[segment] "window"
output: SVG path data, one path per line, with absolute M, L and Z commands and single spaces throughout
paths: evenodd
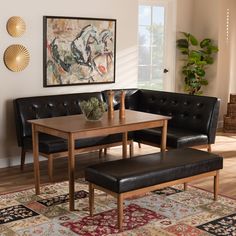
M 138 72 L 138 87 L 140 88 L 160 90 L 167 90 L 167 77 L 166 73 L 170 71 L 167 66 L 168 51 L 167 49 L 168 45 L 167 16 L 168 11 L 167 4 L 157 0 L 156 1 L 142 2 L 139 5 L 138 45 L 139 49 Z M 175 50 L 170 53 L 175 53 Z

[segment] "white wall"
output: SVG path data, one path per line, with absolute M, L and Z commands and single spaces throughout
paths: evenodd
M 218 0 L 177 0 L 178 5 L 177 32 L 181 32 L 182 31 L 191 33 L 196 36 L 200 40 L 206 38 L 211 38 L 215 40 L 216 44 L 218 44 L 219 20 L 219 5 Z M 211 66 L 207 72 L 207 78 L 209 81 L 209 85 L 206 87 L 203 86 L 203 90 L 205 95 L 209 95 L 214 96 L 213 92 L 215 89 L 216 85 L 215 81 L 217 76 L 216 72 L 217 70 L 217 62 Z M 181 62 L 178 61 L 179 53 L 177 56 L 177 68 L 178 74 L 177 72 L 176 89 L 178 91 L 183 91 L 183 76 L 181 73 Z
M 227 4 L 226 8 L 229 8 L 230 19 L 229 24 L 229 44 L 230 62 L 230 80 L 229 93 L 236 93 L 236 72 L 235 68 L 236 62 L 236 30 L 234 22 L 236 22 L 236 1 L 234 0 L 228 0 L 228 4 Z
M 223 118 L 227 111 L 227 105 L 229 97 L 229 92 L 236 92 L 236 87 L 235 78 L 236 74 L 235 69 L 235 61 L 236 57 L 235 48 L 236 32 L 234 22 L 236 22 L 236 16 L 235 18 L 236 8 L 236 0 L 194 0 L 194 21 L 193 25 L 194 33 L 199 37 L 208 37 L 214 39 L 218 45 L 219 49 L 216 62 L 207 70 L 207 78 L 209 81 L 209 85 L 204 88 L 204 94 L 219 97 L 221 101 L 220 113 L 218 126 L 221 127 L 223 126 Z M 227 39 L 226 30 L 226 19 L 227 9 L 231 10 L 230 11 L 229 39 Z
M 190 32 L 200 39 L 207 38 L 209 37 L 215 41 L 219 48 L 215 63 L 208 68 L 206 77 L 209 82 L 208 86 L 203 87 L 204 95 L 215 96 L 221 98 L 221 103 L 219 121 L 219 127 L 222 127 L 224 114 L 226 114 L 229 92 L 236 92 L 236 82 L 235 78 L 236 74 L 235 69 L 236 52 L 235 54 L 236 31 L 233 23 L 236 22 L 236 1 L 234 0 L 177 0 L 178 5 L 177 14 L 177 32 L 182 31 Z M 177 56 L 177 60 L 176 67 L 177 65 L 176 84 L 176 91 L 183 91 L 183 78 L 181 72 L 181 64 L 178 60 L 178 53 Z M 229 7 L 231 13 L 230 32 L 230 37 L 228 41 L 226 39 L 226 11 Z
M 176 24 L 177 38 L 182 37 L 180 33 L 181 32 L 191 32 L 192 30 L 193 23 L 194 19 L 193 20 L 194 4 L 194 0 L 176 0 L 177 13 L 176 16 Z M 177 51 L 176 56 L 177 60 L 176 61 L 176 73 L 175 90 L 178 92 L 182 92 L 183 94 L 183 76 L 181 71 L 182 63 L 179 59 L 180 55 L 179 51 Z
M 15 126 L 14 122 L 12 100 L 19 97 L 53 94 L 72 93 L 81 92 L 98 91 L 113 88 L 121 88 L 136 87 L 137 81 L 137 17 L 138 1 L 134 0 L 85 0 L 71 0 L 67 1 L 57 0 L 48 0 L 35 1 L 23 0 L 21 1 L 9 0 L 1 4 L 0 25 L 0 54 L 2 58 L 6 48 L 11 44 L 23 44 L 28 48 L 31 57 L 29 66 L 24 71 L 17 73 L 9 71 L 4 65 L 3 61 L 0 61 L 0 78 L 1 82 L 0 95 L 0 167 L 13 165 L 19 163 L 20 150 L 17 146 L 15 132 Z M 43 15 L 84 17 L 107 18 L 117 19 L 117 34 L 116 43 L 117 47 L 116 64 L 116 84 L 82 86 L 71 86 L 52 88 L 43 88 L 43 66 L 42 49 L 43 41 L 42 34 L 43 30 L 42 25 L 42 21 Z M 12 16 L 21 16 L 25 21 L 27 29 L 25 34 L 19 38 L 13 38 L 9 36 L 6 30 L 6 22 Z

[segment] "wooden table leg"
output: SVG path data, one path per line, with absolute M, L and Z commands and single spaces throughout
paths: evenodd
M 216 202 L 218 198 L 219 184 L 219 171 L 216 171 L 216 175 L 214 177 L 214 199 Z
M 68 163 L 69 181 L 69 207 L 70 211 L 74 211 L 75 207 L 74 206 L 74 180 L 75 162 L 74 152 L 75 146 L 75 141 L 73 135 L 74 134 L 69 134 L 68 141 Z
M 94 188 L 92 183 L 89 183 L 89 206 L 90 216 L 93 216 L 94 208 Z
M 127 146 L 128 142 L 127 141 L 128 137 L 128 133 L 126 132 L 124 132 L 122 136 L 122 148 L 123 158 L 127 158 Z
M 32 124 L 32 139 L 33 149 L 34 165 L 34 173 L 35 183 L 35 187 L 36 195 L 39 195 L 40 193 L 40 178 L 39 161 L 39 156 L 38 139 L 38 133 L 34 124 Z
M 161 146 L 161 150 L 162 152 L 166 151 L 166 147 L 167 137 L 167 127 L 168 121 L 166 120 L 164 120 L 164 123 L 162 129 L 162 135 Z

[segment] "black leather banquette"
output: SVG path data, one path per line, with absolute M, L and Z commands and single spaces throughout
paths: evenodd
M 167 141 L 167 146 L 174 148 L 189 147 L 200 145 L 209 145 L 214 143 L 215 139 L 220 101 L 216 97 L 198 96 L 185 94 L 148 90 L 126 89 L 126 108 L 146 112 L 170 116 L 173 118 L 168 122 Z M 83 93 L 60 95 L 19 98 L 14 101 L 16 123 L 18 143 L 22 150 L 23 156 L 26 151 L 32 149 L 31 126 L 26 120 L 77 114 L 81 113 L 79 105 L 79 101 L 87 99 L 91 97 L 96 97 L 100 100 L 107 102 L 107 91 L 100 92 Z M 55 153 L 67 150 L 67 142 L 63 139 L 43 134 L 40 134 L 39 143 L 39 152 L 48 154 Z M 130 138 L 140 143 L 145 143 L 157 146 L 160 144 L 161 136 L 161 130 L 157 128 L 137 131 L 130 135 Z M 79 140 L 76 144 L 76 148 L 92 147 L 93 146 L 121 141 L 121 135 L 114 135 L 107 137 L 103 136 L 99 137 Z M 115 94 L 114 99 L 114 108 L 119 109 L 119 98 L 120 90 L 114 90 Z
M 215 142 L 216 131 L 219 112 L 220 100 L 214 97 L 200 96 L 166 92 L 160 92 L 144 90 L 138 90 L 138 102 L 136 99 L 135 104 L 137 104 L 137 110 L 147 112 L 170 116 L 173 118 L 168 122 L 167 146 L 175 148 L 190 147 L 200 145 L 209 145 Z M 140 142 L 154 143 L 159 144 L 161 139 L 161 130 L 157 128 L 158 129 L 149 129 L 135 132 L 134 139 L 135 141 Z M 132 101 L 130 98 L 128 102 Z
M 21 170 L 24 166 L 26 152 L 32 151 L 32 135 L 31 124 L 26 121 L 33 119 L 47 118 L 54 117 L 81 114 L 82 112 L 78 103 L 83 100 L 87 100 L 92 97 L 95 97 L 104 102 L 104 95 L 100 92 L 93 92 L 91 93 L 85 93 L 71 94 L 59 95 L 45 96 L 31 97 L 19 98 L 14 101 L 15 118 L 18 144 L 22 149 L 21 154 Z M 39 136 L 39 153 L 52 161 L 48 161 L 50 165 L 49 176 L 52 181 L 52 171 L 53 159 L 54 157 L 67 156 L 66 152 L 68 147 L 67 140 L 46 134 L 41 133 Z M 116 145 L 123 139 L 121 134 L 102 136 L 94 138 L 84 138 L 76 141 L 75 148 L 79 151 L 86 151 L 86 149 L 93 150 L 98 150 L 98 149 Z

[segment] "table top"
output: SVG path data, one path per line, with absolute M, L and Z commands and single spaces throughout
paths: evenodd
M 74 133 L 84 131 L 92 131 L 99 130 L 102 134 L 102 129 L 106 129 L 120 127 L 124 126 L 137 125 L 148 123 L 157 122 L 163 121 L 171 119 L 171 117 L 154 114 L 142 112 L 131 110 L 125 110 L 125 119 L 119 119 L 119 111 L 114 111 L 114 119 L 109 119 L 107 113 L 104 114 L 101 120 L 97 121 L 87 121 L 83 114 L 78 115 L 64 116 L 48 118 L 40 119 L 29 120 L 28 122 L 39 126 L 56 130 L 63 132 L 70 133 Z

